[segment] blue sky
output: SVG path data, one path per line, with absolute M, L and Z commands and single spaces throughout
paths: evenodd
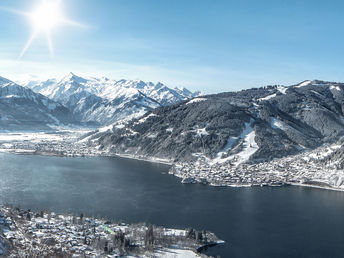
M 139 79 L 163 82 L 170 86 L 184 86 L 194 90 L 198 89 L 208 93 L 235 90 L 272 84 L 282 84 L 289 85 L 308 79 L 320 79 L 334 81 L 344 81 L 342 58 L 344 51 L 344 21 L 342 17 L 344 1 L 292 1 L 271 1 L 191 0 L 63 0 L 62 5 L 64 16 L 87 26 L 83 27 L 60 26 L 51 31 L 54 48 L 54 56 L 50 55 L 44 35 L 38 36 L 23 57 L 18 61 L 19 55 L 31 33 L 32 27 L 27 17 L 0 10 L 0 75 L 16 80 L 26 75 L 36 75 L 43 78 L 62 76 L 70 71 L 80 75 L 105 76 L 115 79 Z M 29 12 L 41 1 L 15 0 L 1 0 L 0 6 Z

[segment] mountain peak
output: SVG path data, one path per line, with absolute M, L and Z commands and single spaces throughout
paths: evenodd
M 166 106 L 193 97 L 192 93 L 186 90 L 179 92 L 169 88 L 162 83 L 146 82 L 142 80 L 114 80 L 103 77 L 99 78 L 89 77 L 82 78 L 72 72 L 70 72 L 58 82 L 34 84 L 29 86 L 30 88 L 58 102 L 68 108 L 83 122 L 89 121 L 107 124 L 123 119 L 127 119 L 139 116 L 148 111 L 159 106 Z
M 62 78 L 61 82 L 72 82 L 81 83 L 85 83 L 87 80 L 81 77 L 76 75 L 72 72 L 69 72 L 66 76 Z

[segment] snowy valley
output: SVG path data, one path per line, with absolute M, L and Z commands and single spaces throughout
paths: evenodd
M 45 106 L 52 113 L 58 107 L 71 117 L 76 116 L 80 118 L 79 125 L 61 126 L 61 122 L 55 122 L 55 131 L 27 133 L 4 132 L 0 136 L 0 150 L 18 153 L 27 153 L 62 156 L 120 156 L 172 164 L 170 173 L 181 178 L 183 183 L 199 183 L 223 186 L 252 186 L 300 184 L 339 189 L 343 188 L 343 167 L 341 154 L 344 131 L 344 84 L 320 81 L 306 81 L 289 87 L 278 85 L 233 92 L 199 96 L 186 90 L 171 89 L 161 84 L 145 83 L 141 81 L 115 81 L 104 78 L 100 79 L 84 79 L 71 73 L 59 81 L 31 82 L 23 87 L 2 78 L 2 102 L 17 100 L 20 95 L 34 103 Z M 100 124 L 98 129 L 79 126 L 85 121 Z M 91 99 L 97 100 L 94 105 L 85 104 Z M 7 115 L 2 115 L 2 121 L 6 121 Z M 35 93 L 27 87 L 39 92 Z

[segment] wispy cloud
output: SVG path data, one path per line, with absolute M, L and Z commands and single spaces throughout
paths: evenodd
M 0 11 L 3 11 L 19 15 L 30 16 L 30 13 L 23 11 L 19 10 L 6 7 L 2 6 L 0 6 Z

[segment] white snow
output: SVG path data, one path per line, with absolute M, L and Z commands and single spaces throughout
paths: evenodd
M 342 89 L 338 86 L 331 85 L 330 88 L 332 90 L 342 91 L 340 90 Z
M 321 152 L 317 152 L 311 153 L 307 156 L 314 159 L 321 159 L 326 157 L 331 154 L 336 150 L 342 147 L 339 145 L 333 145 L 331 146 L 330 146 L 324 149 L 323 152 L 319 153 Z
M 177 249 L 173 249 L 169 248 L 171 249 L 165 249 L 156 251 L 154 257 L 174 258 L 200 258 L 201 256 L 190 250 Z
M 122 123 L 118 123 L 120 124 L 116 124 L 115 127 L 119 129 L 121 129 L 125 127 L 126 125 Z
M 255 141 L 255 132 L 251 126 L 251 123 L 247 123 L 245 129 L 240 137 L 245 139 L 244 140 L 243 146 L 244 148 L 240 153 L 236 154 L 237 159 L 236 164 L 240 164 L 245 162 L 249 160 L 249 159 L 259 148 L 258 144 Z
M 296 87 L 298 88 L 306 86 L 312 83 L 312 81 L 311 80 L 307 80 L 295 86 Z
M 270 120 L 271 127 L 276 129 L 280 129 L 284 131 L 288 129 L 295 129 L 285 123 L 281 121 L 280 120 L 273 117 L 271 117 Z
M 252 117 L 249 123 L 245 123 L 245 127 L 243 131 L 240 136 L 236 139 L 235 137 L 231 137 L 228 142 L 228 143 L 225 148 L 231 148 L 237 139 L 243 139 L 242 147 L 244 148 L 238 153 L 234 154 L 222 159 L 221 157 L 225 152 L 226 154 L 225 149 L 217 154 L 216 158 L 213 159 L 210 163 L 214 164 L 215 163 L 223 163 L 230 160 L 233 160 L 235 165 L 238 165 L 245 162 L 249 160 L 249 159 L 259 148 L 259 147 L 255 140 L 255 132 L 252 127 L 252 123 L 254 122 L 254 118 L 253 120 Z
M 217 153 L 216 159 L 221 159 L 222 155 L 224 155 L 231 149 L 234 144 L 238 139 L 238 137 L 229 137 L 228 141 L 226 145 L 223 149 L 223 150 Z
M 277 85 L 277 90 L 281 92 L 282 94 L 286 94 L 286 92 L 288 88 L 289 87 L 285 87 L 280 85 L 278 87 Z
M 68 107 L 72 106 L 73 111 L 81 112 L 83 115 L 82 122 L 92 121 L 96 121 L 104 125 L 108 125 L 123 119 L 134 118 L 138 118 L 150 109 L 172 104 L 184 100 L 189 99 L 200 95 L 197 93 L 193 93 L 185 89 L 179 90 L 170 88 L 161 83 L 146 82 L 139 80 L 114 80 L 103 77 L 99 78 L 87 77 L 83 78 L 75 75 L 71 72 L 60 81 L 55 80 L 26 82 L 26 86 L 37 92 L 50 98 Z M 98 105 L 94 105 L 94 101 L 98 103 Z
M 259 98 L 258 101 L 262 101 L 271 99 L 272 98 L 276 97 L 276 93 L 272 94 L 262 98 Z
M 311 91 L 311 92 L 319 96 L 324 97 L 323 95 L 316 91 L 312 90 Z
M 4 96 L 1 96 L 1 98 L 21 98 L 21 96 L 15 95 L 8 95 Z
M 86 133 L 90 132 L 90 130 L 82 129 L 73 129 L 69 130 L 63 129 L 59 129 L 56 127 L 57 131 L 52 133 L 38 132 L 22 132 L 0 133 L 0 148 L 6 147 L 5 148 L 13 146 L 14 143 L 19 142 L 24 142 L 26 141 L 31 143 L 50 142 L 59 142 L 69 140 L 67 141 L 72 141 L 78 139 L 82 135 Z
M 43 132 L 40 132 L 36 133 L 0 133 L 0 141 L 4 142 L 19 141 L 25 141 L 25 140 L 34 142 L 38 142 L 44 140 L 61 140 L 63 139 L 62 135 L 56 134 L 47 134 Z
M 276 118 L 272 117 L 270 117 L 270 123 L 271 127 L 275 129 L 279 129 L 285 132 L 288 136 L 293 137 L 295 137 L 295 135 L 300 135 L 298 136 L 304 137 L 302 132 L 284 122 Z M 297 147 L 300 150 L 304 150 L 308 148 L 304 146 L 299 144 Z
M 200 128 L 196 129 L 196 132 L 198 136 L 207 135 L 208 135 L 210 134 L 206 131 L 206 127 L 202 128 Z
M 198 102 L 204 101 L 208 100 L 205 98 L 195 98 L 191 100 L 186 103 L 186 105 L 187 105 Z
M 109 125 L 109 126 L 102 127 L 98 129 L 100 133 L 101 132 L 105 132 L 112 131 L 113 125 Z M 117 124 L 116 128 L 118 126 Z M 124 125 L 123 126 L 124 128 Z
M 136 124 L 140 124 L 145 122 L 148 118 L 157 116 L 158 115 L 152 113 L 150 114 L 146 116 L 145 116 L 136 122 L 134 123 Z
M 167 235 L 181 236 L 185 236 L 186 235 L 186 231 L 185 230 L 177 229 L 165 229 L 164 232 L 165 230 L 164 234 Z

